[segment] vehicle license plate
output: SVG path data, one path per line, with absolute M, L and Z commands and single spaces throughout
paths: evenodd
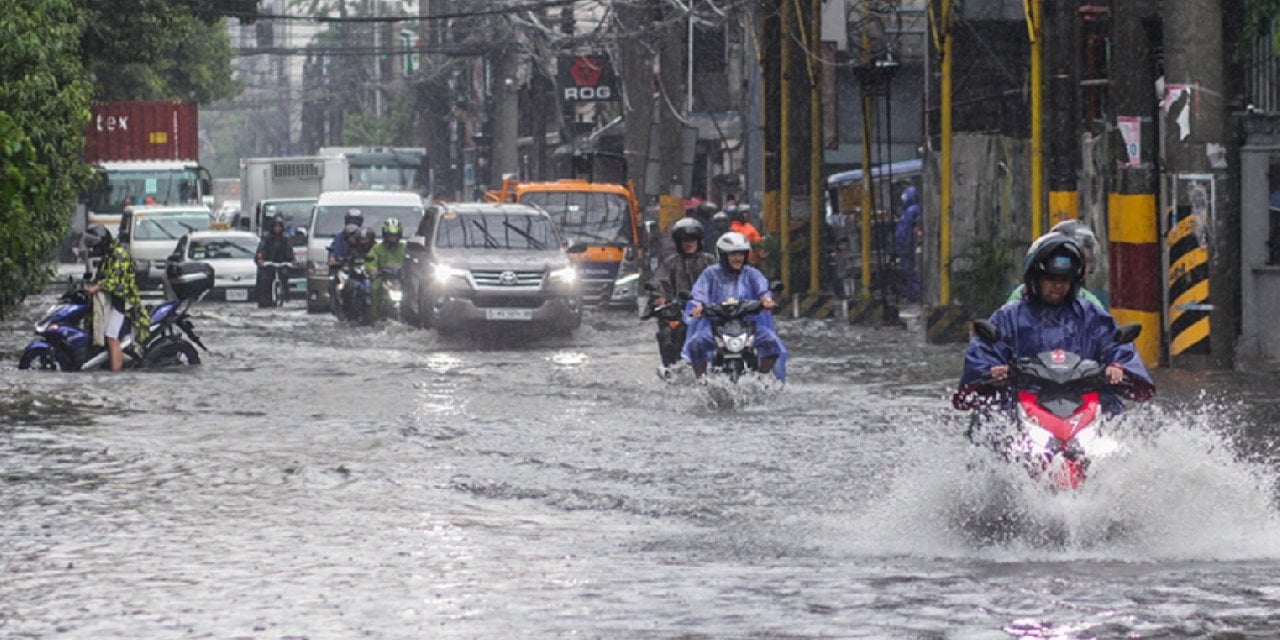
M 226 299 L 229 301 L 248 301 L 248 289 L 228 289 L 226 292 Z
M 497 308 L 486 310 L 486 320 L 516 320 L 525 321 L 532 320 L 532 310 L 528 309 L 508 309 Z

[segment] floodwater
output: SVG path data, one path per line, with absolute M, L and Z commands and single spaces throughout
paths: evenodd
M 660 383 L 651 326 L 627 312 L 594 312 L 572 338 L 555 341 L 491 340 L 482 346 L 400 326 L 349 328 L 294 305 L 279 311 L 201 302 L 194 321 L 210 349 L 200 367 L 178 372 L 40 373 L 15 369 L 32 322 L 53 298 L 32 301 L 0 330 L 0 638 L 63 638 L 1131 638 L 1275 637 L 1280 634 L 1280 460 L 1273 445 L 1280 408 L 1274 377 L 1161 372 L 1158 400 L 1130 411 L 1116 432 L 1127 453 L 1098 464 L 1081 492 L 1046 494 L 963 439 L 965 417 L 949 409 L 948 394 L 959 370 L 961 346 L 925 346 L 916 318 L 907 330 L 851 327 L 831 321 L 791 321 L 780 325 L 793 356 L 785 389 L 749 382 L 744 390 Z

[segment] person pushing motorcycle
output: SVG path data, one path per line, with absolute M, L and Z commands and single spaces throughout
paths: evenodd
M 776 306 L 768 283 L 762 272 L 747 264 L 751 251 L 751 245 L 746 236 L 737 232 L 727 232 L 716 242 L 718 263 L 705 269 L 694 284 L 688 306 L 688 330 L 681 356 L 689 362 L 698 378 L 703 378 L 715 352 L 715 342 L 710 322 L 702 316 L 703 308 L 709 304 L 719 304 L 729 299 L 746 300 L 759 300 L 765 311 L 756 316 L 755 352 L 759 360 L 757 370 L 761 373 L 771 373 L 784 382 L 787 351 L 777 334 L 770 311 Z
M 1146 399 L 1155 393 L 1152 379 L 1132 344 L 1112 345 L 1112 339 L 1118 324 L 1100 305 L 1084 301 L 1079 295 L 1085 276 L 1085 257 L 1078 244 L 1067 235 L 1057 234 L 1046 238 L 1030 247 L 1023 266 L 1025 294 L 1020 300 L 1005 305 L 992 314 L 989 321 L 1000 330 L 1000 342 L 989 343 L 976 336 L 972 338 L 966 351 L 960 393 L 976 392 L 992 382 L 1005 380 L 1009 373 L 1009 363 L 1017 359 L 1059 349 L 1093 359 L 1105 365 L 1105 380 L 1113 388 L 1101 392 L 1103 409 L 1112 414 L 1121 412 L 1122 407 L 1114 387 L 1123 385 L 1126 396 L 1136 400 Z
M 677 252 L 663 259 L 654 276 L 653 283 L 656 289 L 651 307 L 661 307 L 669 302 L 677 300 L 679 294 L 691 292 L 696 281 L 705 269 L 716 263 L 716 257 L 702 250 L 704 227 L 696 218 L 688 217 L 679 220 L 672 226 L 671 237 Z M 668 377 L 670 367 L 678 361 L 686 336 L 686 327 L 682 322 L 676 327 L 672 327 L 667 319 L 658 317 L 659 328 L 656 335 L 662 364 L 660 375 Z
M 83 289 L 88 296 L 105 295 L 105 304 L 94 303 L 94 316 L 95 336 L 102 333 L 109 356 L 109 366 L 112 371 L 123 370 L 124 358 L 121 339 L 125 332 L 126 315 L 132 326 L 134 342 L 139 350 L 146 341 L 150 329 L 147 311 L 142 303 L 130 254 L 115 240 L 103 225 L 94 225 L 85 232 L 84 241 L 91 257 L 100 259 L 94 282 Z
M 375 318 L 382 318 L 381 305 L 388 303 L 382 299 L 384 295 L 384 282 L 389 276 L 385 271 L 401 268 L 406 258 L 407 244 L 402 241 L 402 226 L 397 218 L 388 218 L 382 226 L 382 242 L 377 244 L 370 250 L 365 262 L 373 279 L 373 310 Z

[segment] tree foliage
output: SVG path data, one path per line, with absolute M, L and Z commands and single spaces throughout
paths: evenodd
M 81 44 L 83 60 L 94 81 L 96 98 L 100 100 L 133 100 L 156 99 L 192 101 L 206 103 L 238 95 L 240 87 L 232 78 L 231 47 L 222 16 L 235 15 L 248 22 L 256 12 L 256 0 L 77 0 L 81 8 L 84 28 Z
M 89 174 L 81 160 L 91 89 L 77 55 L 80 36 L 78 14 L 71 0 L 13 0 L 0 17 L 0 66 L 0 110 L 0 317 L 26 295 L 43 286 L 47 261 L 64 235 L 79 189 Z

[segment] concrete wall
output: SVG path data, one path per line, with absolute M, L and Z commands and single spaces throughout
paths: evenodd
M 1275 322 L 1280 316 L 1280 265 L 1268 264 L 1271 213 L 1269 209 L 1270 194 L 1280 186 L 1272 180 L 1272 163 L 1280 165 L 1280 116 L 1252 116 L 1245 123 L 1246 134 L 1245 143 L 1241 150 L 1241 203 L 1242 207 L 1240 260 L 1242 295 L 1241 337 L 1237 349 L 1237 363 L 1247 368 L 1262 366 L 1273 367 L 1280 365 L 1280 323 Z

